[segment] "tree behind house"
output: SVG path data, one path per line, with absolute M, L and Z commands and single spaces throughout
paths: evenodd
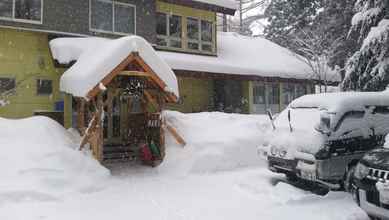
M 354 16 L 352 22 L 352 26 L 350 30 L 349 36 L 352 37 L 358 36 L 358 41 L 362 46 L 348 61 L 346 68 L 346 75 L 341 87 L 345 90 L 372 91 L 380 91 L 385 89 L 389 83 L 389 5 L 389 1 L 385 0 L 358 0 L 355 6 L 357 12 Z

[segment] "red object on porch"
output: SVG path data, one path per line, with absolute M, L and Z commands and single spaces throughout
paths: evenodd
M 148 145 L 146 144 L 144 144 L 141 148 L 141 153 L 142 161 L 147 162 L 151 162 L 155 159 L 154 158 L 150 149 Z

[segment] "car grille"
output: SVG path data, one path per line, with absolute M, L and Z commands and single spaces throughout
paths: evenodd
M 377 206 L 387 209 L 389 209 L 389 204 L 384 204 L 380 202 L 380 200 L 379 191 L 375 189 L 374 190 L 370 190 L 366 191 L 366 198 L 367 202 L 368 202 Z
M 389 171 L 372 168 L 369 168 L 369 172 L 367 176 L 367 178 L 373 180 L 377 180 L 377 181 L 379 180 L 384 181 L 389 180 Z
M 294 170 L 297 165 L 297 161 L 293 160 L 288 160 L 280 158 L 274 157 L 269 157 L 269 161 L 268 159 L 270 165 L 273 166 L 280 168 L 281 168 L 292 171 L 293 170 Z
M 379 193 L 377 190 L 370 190 L 366 191 L 366 198 L 367 202 L 371 203 L 375 205 L 380 206 L 380 202 Z

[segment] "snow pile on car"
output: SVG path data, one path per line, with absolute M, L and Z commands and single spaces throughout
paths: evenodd
M 313 154 L 317 152 L 324 142 L 323 135 L 315 129 L 320 120 L 320 111 L 315 108 L 309 109 L 311 108 L 294 109 L 288 108 L 288 109 L 280 113 L 280 115 L 276 118 L 275 123 L 276 130 L 268 131 L 265 137 L 265 144 L 272 146 L 276 146 L 279 155 L 283 150 L 286 154 L 285 157 L 290 159 L 295 158 L 297 151 Z M 288 110 L 290 110 L 290 125 L 288 118 Z
M 86 152 L 82 152 L 77 149 L 79 145 L 75 137 L 56 122 L 46 117 L 33 117 L 28 119 L 12 120 L 0 118 L 0 144 L 2 152 L 0 155 L 1 178 L 0 185 L 0 205 L 2 200 L 10 202 L 17 202 L 27 200 L 49 201 L 56 200 L 60 200 L 64 194 L 78 192 L 87 192 L 97 188 L 102 180 L 109 176 L 109 171 L 100 165 Z
M 182 174 L 193 173 L 205 173 L 210 172 L 232 170 L 244 167 L 255 166 L 262 163 L 258 155 L 257 150 L 263 139 L 264 131 L 268 129 L 270 125 L 268 118 L 263 115 L 251 115 L 229 114 L 215 112 L 209 113 L 210 112 L 187 114 L 171 111 L 165 111 L 164 116 L 169 124 L 173 125 L 184 138 L 187 143 L 185 147 L 179 146 L 171 136 L 167 133 L 167 151 L 165 160 L 159 170 L 166 172 L 173 172 Z

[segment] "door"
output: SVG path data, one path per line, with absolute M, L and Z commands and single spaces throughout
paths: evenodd
M 120 145 L 126 143 L 128 130 L 128 97 L 124 96 L 121 89 L 113 89 L 109 88 L 107 92 L 107 96 L 106 98 L 107 104 L 104 110 L 104 143 L 112 145 Z

